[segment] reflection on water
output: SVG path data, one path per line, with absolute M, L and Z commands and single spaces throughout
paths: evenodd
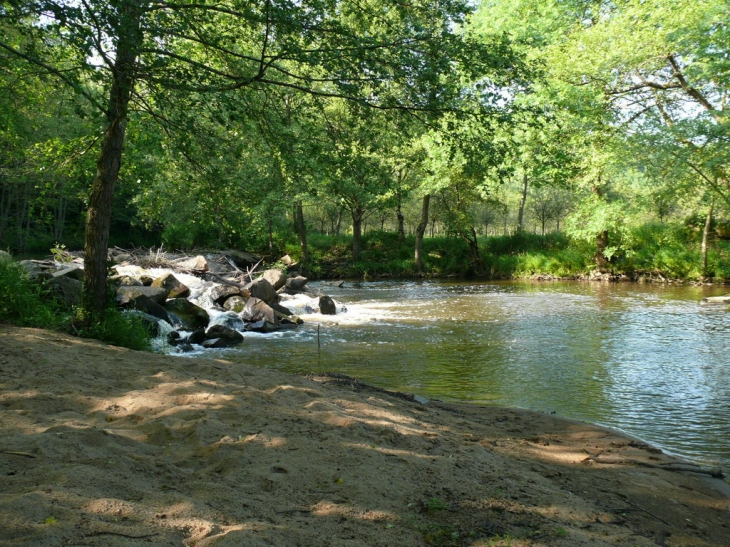
M 226 352 L 228 358 L 296 373 L 338 371 L 382 387 L 439 399 L 528 408 L 599 423 L 624 430 L 680 455 L 707 462 L 730 459 L 730 316 L 723 308 L 700 307 L 697 302 L 704 296 L 725 293 L 721 288 L 675 287 L 618 284 L 558 283 L 502 283 L 454 284 L 431 282 L 377 282 L 350 284 L 343 288 L 326 287 L 326 291 L 349 310 L 335 317 L 315 316 L 300 330 L 271 337 L 247 337 L 245 346 Z M 320 327 L 320 350 L 317 346 L 317 322 Z

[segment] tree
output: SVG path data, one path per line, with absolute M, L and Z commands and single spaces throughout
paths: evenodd
M 159 119 L 173 92 L 226 93 L 249 87 L 285 87 L 309 94 L 346 98 L 377 109 L 443 109 L 455 95 L 438 75 L 449 73 L 455 63 L 468 60 L 478 67 L 483 48 L 470 48 L 452 30 L 462 21 L 468 5 L 457 0 L 389 5 L 387 11 L 378 0 L 363 3 L 307 1 L 295 4 L 258 1 L 227 0 L 214 4 L 126 0 L 100 1 L 35 0 L 5 4 L 0 9 L 0 23 L 12 26 L 29 39 L 26 46 L 0 38 L 0 49 L 20 60 L 35 65 L 76 91 L 104 118 L 98 120 L 103 128 L 96 173 L 89 197 L 85 243 L 85 307 L 94 317 L 102 313 L 105 304 L 107 248 L 112 201 L 121 163 L 130 103 Z

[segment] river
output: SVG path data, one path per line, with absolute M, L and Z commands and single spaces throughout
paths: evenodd
M 228 359 L 295 373 L 340 372 L 377 386 L 447 401 L 520 407 L 601 424 L 632 434 L 676 455 L 710 465 L 730 462 L 730 314 L 725 307 L 699 306 L 701 297 L 727 293 L 723 287 L 558 282 L 540 283 L 452 283 L 448 282 L 350 282 L 341 287 L 321 287 L 348 310 L 335 316 L 309 315 L 300 330 L 267 335 L 247 335 L 243 346 L 221 352 Z

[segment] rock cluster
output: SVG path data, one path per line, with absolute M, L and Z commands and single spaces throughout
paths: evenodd
M 156 336 L 166 332 L 166 342 L 180 351 L 190 351 L 197 345 L 206 348 L 218 348 L 241 344 L 245 332 L 267 333 L 294 328 L 303 323 L 281 300 L 305 294 L 310 299 L 302 311 L 335 315 L 338 307 L 330 297 L 308 287 L 306 278 L 298 275 L 290 276 L 278 269 L 269 269 L 254 277 L 254 271 L 260 260 L 250 254 L 232 251 L 185 257 L 166 254 L 162 260 L 157 254 L 152 262 L 147 255 L 142 260 L 133 253 L 111 250 L 110 257 L 117 264 L 111 268 L 117 272 L 108 279 L 119 307 L 138 316 L 147 323 Z M 71 305 L 80 305 L 83 274 L 83 259 L 75 258 L 73 262 L 60 264 L 52 260 L 33 260 L 21 262 L 32 278 L 47 285 L 56 297 Z M 195 291 L 179 278 L 194 275 Z

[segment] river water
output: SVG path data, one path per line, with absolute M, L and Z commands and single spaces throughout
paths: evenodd
M 298 330 L 263 336 L 247 334 L 244 346 L 222 352 L 228 359 L 295 373 L 340 372 L 381 387 L 443 400 L 526 408 L 605 425 L 635 435 L 667 451 L 708 465 L 730 461 L 730 312 L 724 307 L 699 306 L 701 297 L 727 293 L 722 287 L 705 287 L 563 282 L 526 283 L 362 282 L 321 288 L 348 309 L 335 316 L 305 315 L 306 324 Z

